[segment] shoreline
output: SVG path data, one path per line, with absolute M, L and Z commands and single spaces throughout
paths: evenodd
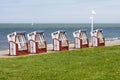
M 1 51 L 0 52 L 0 58 L 9 58 L 18 57 L 25 56 L 38 55 L 43 55 L 41 54 L 31 54 L 27 55 L 15 56 L 8 56 L 9 52 L 8 50 L 3 50 Z M 105 46 L 109 46 L 120 45 L 120 40 L 115 40 L 113 41 L 107 41 L 105 42 Z M 47 52 L 46 53 L 42 53 L 44 54 L 58 52 L 56 51 L 52 51 L 53 47 L 52 48 L 52 44 L 47 44 Z M 75 50 L 74 45 L 75 44 L 69 44 L 69 50 Z M 90 43 L 89 45 L 91 45 Z M 94 48 L 94 47 L 93 46 L 93 48 Z

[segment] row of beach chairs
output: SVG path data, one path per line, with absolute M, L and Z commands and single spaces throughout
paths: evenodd
M 18 31 L 7 35 L 8 40 L 9 44 L 9 55 L 12 56 L 25 55 L 31 53 L 37 54 L 39 53 L 43 53 L 47 52 L 47 45 L 46 41 L 44 37 L 44 31 L 35 31 L 28 34 L 25 33 L 27 32 L 22 31 Z M 69 50 L 69 41 L 67 37 L 67 31 L 63 30 L 61 30 L 51 33 L 52 38 L 53 42 L 52 45 L 53 43 L 53 51 L 58 51 Z M 89 47 L 89 41 L 85 30 L 80 30 L 73 32 L 74 42 L 74 48 L 85 48 Z M 96 29 L 98 30 L 94 30 L 91 34 L 92 34 L 91 38 L 92 36 L 92 45 L 93 47 L 100 46 L 104 46 L 105 44 L 105 39 L 103 35 L 103 31 L 99 29 Z

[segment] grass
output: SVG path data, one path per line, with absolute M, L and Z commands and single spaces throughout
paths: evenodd
M 10 58 L 0 58 L 0 80 L 120 80 L 120 46 L 115 46 L 111 47 L 100 47 L 96 48 L 80 49 L 76 50 L 59 52 L 42 55 L 38 55 L 22 57 Z

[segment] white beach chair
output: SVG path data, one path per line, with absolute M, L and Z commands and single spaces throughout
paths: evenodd
M 62 30 L 60 30 L 55 32 L 54 31 L 51 35 L 53 40 L 53 50 L 57 51 L 68 50 L 69 48 L 69 40 L 67 39 L 67 35 L 66 31 Z
M 29 49 L 30 53 L 42 53 L 47 51 L 47 46 L 46 42 L 44 38 L 44 32 L 42 31 L 35 31 L 28 34 L 29 45 Z
M 28 54 L 28 43 L 26 41 L 26 32 L 21 31 L 21 33 L 19 30 L 18 32 L 14 32 L 10 34 L 7 35 L 8 40 L 9 44 L 9 55 L 15 55 L 13 56 L 22 55 Z

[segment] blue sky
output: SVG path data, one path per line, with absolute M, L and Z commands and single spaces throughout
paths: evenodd
M 89 18 L 91 14 L 91 10 L 95 10 L 97 14 L 94 17 L 96 23 L 120 23 L 120 0 L 0 0 L 0 23 L 29 23 L 33 22 L 38 23 L 90 23 L 90 19 Z

